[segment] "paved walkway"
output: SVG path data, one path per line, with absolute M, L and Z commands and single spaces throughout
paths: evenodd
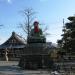
M 9 62 L 4 61 L 0 61 L 0 75 L 49 75 L 51 74 L 47 71 L 43 71 L 37 70 L 38 71 L 34 70 L 35 71 L 31 70 L 33 71 L 30 70 L 29 71 L 27 70 L 22 70 L 17 66 L 18 62 L 12 61 L 7 61 Z
M 18 66 L 17 67 L 18 63 L 17 61 L 7 61 L 9 62 L 4 61 L 0 61 L 0 75 L 51 75 L 50 71 L 42 70 L 21 70 Z M 64 74 L 62 71 L 60 75 L 71 75 L 75 75 L 75 73 L 71 72 L 73 73 L 66 73 Z

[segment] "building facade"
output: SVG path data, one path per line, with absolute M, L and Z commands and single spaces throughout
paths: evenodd
M 12 32 L 12 34 L 10 38 L 5 42 L 1 45 L 0 46 L 0 60 L 7 60 L 8 58 L 9 62 L 11 60 L 19 60 L 19 59 L 23 53 L 24 48 L 26 43 L 24 39 L 20 36 L 14 32 Z

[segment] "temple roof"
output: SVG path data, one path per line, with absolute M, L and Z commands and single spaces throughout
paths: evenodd
M 1 45 L 0 44 L 0 49 L 3 48 L 11 48 L 9 47 L 18 48 L 24 48 L 26 43 L 26 40 L 14 32 L 12 32 L 12 34 L 8 40 Z

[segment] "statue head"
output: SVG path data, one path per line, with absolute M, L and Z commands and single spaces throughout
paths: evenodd
M 34 24 L 34 30 L 35 32 L 39 32 L 39 27 L 38 26 L 39 22 L 37 21 L 35 21 Z
M 37 21 L 34 22 L 34 27 L 38 26 L 39 22 Z

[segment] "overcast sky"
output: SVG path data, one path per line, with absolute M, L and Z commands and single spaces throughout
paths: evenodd
M 49 37 L 48 35 L 47 37 L 47 41 L 52 41 L 50 42 L 56 43 L 58 39 L 60 39 L 61 38 L 63 22 L 63 17 L 66 23 L 67 21 L 67 17 L 75 15 L 75 0 L 0 0 L 0 24 L 2 24 L 5 26 L 1 27 L 0 28 L 0 43 L 2 43 L 6 41 L 11 35 L 14 30 L 17 34 L 24 36 L 22 37 L 25 37 L 25 35 L 22 30 L 22 29 L 16 27 L 20 24 L 18 23 L 22 23 L 24 21 L 24 17 L 23 17 L 21 12 L 20 14 L 20 11 L 25 9 L 28 8 L 33 8 L 34 11 L 38 13 L 35 14 L 37 20 L 41 22 L 42 23 L 43 23 L 48 26 L 48 33 L 50 33 Z

